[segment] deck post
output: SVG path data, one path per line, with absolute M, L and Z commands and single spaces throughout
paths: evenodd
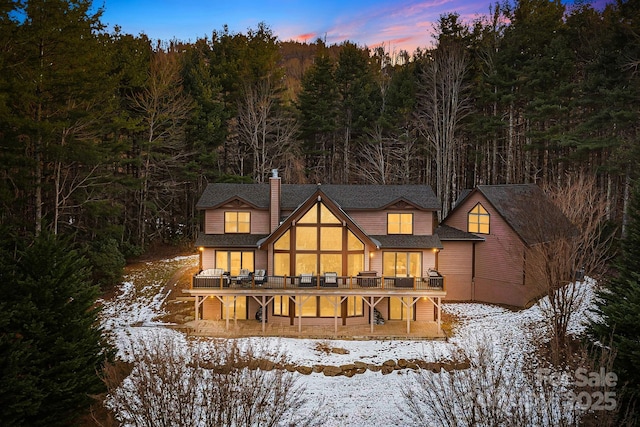
M 410 319 L 411 321 L 410 315 L 413 304 L 409 305 L 407 305 L 407 313 L 406 330 L 407 334 L 410 334 Z M 413 297 L 412 300 L 413 302 Z
M 370 299 L 370 332 L 373 333 L 374 331 L 374 311 L 373 296 L 371 296 Z
M 437 315 L 438 317 L 437 321 L 438 329 L 438 333 L 441 334 L 442 333 L 441 324 L 441 298 L 439 297 L 437 297 L 438 304 L 437 305 Z
M 261 318 L 262 324 L 262 331 L 263 335 L 265 333 L 266 323 L 267 311 L 265 298 L 267 297 L 264 295 L 262 295 L 262 305 L 261 303 L 262 314 Z
M 338 305 L 337 303 L 336 305 L 334 301 L 334 332 L 337 335 L 338 324 L 337 319 Z M 339 302 L 340 301 L 340 297 L 338 297 Z
M 199 329 L 199 300 L 200 296 L 196 294 L 195 299 L 195 332 L 197 333 Z

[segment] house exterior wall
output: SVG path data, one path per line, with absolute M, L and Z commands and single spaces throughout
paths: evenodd
M 204 226 L 204 234 L 224 234 L 225 229 L 224 214 L 227 211 L 237 211 L 250 212 L 251 216 L 251 234 L 270 234 L 270 216 L 268 211 L 255 209 L 245 205 L 229 205 L 214 209 L 209 209 L 205 211 Z
M 428 299 L 420 298 L 415 305 L 415 320 L 424 322 L 429 321 L 435 321 L 434 314 L 434 305 L 432 301 Z
M 475 247 L 475 273 L 474 300 L 477 301 L 522 306 L 527 302 L 531 290 L 526 288 L 524 271 L 525 245 L 513 230 L 505 221 L 482 194 L 475 192 L 444 221 L 448 225 L 466 231 L 468 227 L 467 223 L 468 213 L 479 201 L 490 215 L 490 227 L 489 234 L 478 234 L 485 238 L 485 242 L 478 242 Z M 446 285 L 450 285 L 448 277 Z
M 473 290 L 473 247 L 474 243 L 469 241 L 443 241 L 443 250 L 439 252 L 438 261 L 438 271 L 446 277 L 447 301 L 469 301 L 474 299 Z
M 407 209 L 400 210 L 396 209 L 389 209 L 381 211 L 357 211 L 347 212 L 352 219 L 368 234 L 373 235 L 387 235 L 387 213 L 413 213 L 413 235 L 433 235 L 433 217 L 434 213 L 430 211 L 423 211 Z
M 221 320 L 222 318 L 221 303 L 219 299 L 215 297 L 207 297 L 205 301 L 203 302 L 201 307 L 202 309 L 202 318 L 206 320 Z

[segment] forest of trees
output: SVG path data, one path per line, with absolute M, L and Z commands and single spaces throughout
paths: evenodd
M 241 33 L 213 29 L 210 37 L 191 42 L 161 41 L 104 29 L 100 11 L 90 0 L 37 0 L 25 2 L 4 2 L 0 7 L 0 225 L 18 237 L 36 235 L 44 231 L 72 236 L 93 260 L 100 280 L 109 281 L 109 268 L 98 268 L 105 254 L 135 255 L 155 242 L 191 242 L 199 227 L 194 205 L 207 183 L 219 181 L 264 182 L 274 167 L 287 183 L 430 184 L 442 200 L 444 217 L 461 190 L 480 184 L 522 183 L 561 184 L 571 170 L 596 174 L 598 186 L 606 193 L 609 219 L 621 225 L 630 182 L 637 177 L 640 157 L 639 131 L 640 89 L 640 2 L 617 0 L 601 10 L 580 2 L 568 9 L 558 0 L 522 0 L 487 6 L 488 15 L 466 23 L 454 11 L 439 18 L 432 46 L 413 52 L 390 53 L 383 47 L 372 49 L 348 41 L 327 47 L 321 40 L 308 44 L 278 40 L 266 23 Z

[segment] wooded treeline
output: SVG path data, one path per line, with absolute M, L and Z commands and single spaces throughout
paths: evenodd
M 597 175 L 600 188 L 607 193 L 610 220 L 621 223 L 630 180 L 637 178 L 639 161 L 640 49 L 639 1 L 617 1 L 598 11 L 586 3 L 567 9 L 557 0 L 523 0 L 487 7 L 489 14 L 473 22 L 464 22 L 453 12 L 439 19 L 433 48 L 391 54 L 383 47 L 371 49 L 348 42 L 327 46 L 320 40 L 310 44 L 279 41 L 265 23 L 239 34 L 224 28 L 194 42 L 153 41 L 144 36 L 105 31 L 100 14 L 90 0 L 5 1 L 0 7 L 0 225 L 17 236 L 35 234 L 45 229 L 57 234 L 71 234 L 99 260 L 101 254 L 121 253 L 128 257 L 156 241 L 190 241 L 197 232 L 195 204 L 206 183 L 218 181 L 265 181 L 273 168 L 278 168 L 285 182 L 430 184 L 443 202 L 444 216 L 461 190 L 480 184 L 521 183 L 560 183 L 569 171 L 584 170 Z

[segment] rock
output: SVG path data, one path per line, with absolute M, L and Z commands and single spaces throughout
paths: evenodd
M 323 374 L 330 377 L 342 375 L 343 373 L 341 368 L 333 366 L 326 366 L 323 371 Z
M 384 366 L 395 368 L 396 364 L 397 363 L 393 360 L 388 360 L 384 362 L 383 365 Z
M 300 366 L 296 367 L 297 372 L 298 372 L 303 375 L 309 375 L 312 373 L 312 369 L 311 367 L 303 366 Z
M 332 348 L 331 351 L 332 353 L 339 354 L 349 354 L 349 351 L 345 349 L 341 348 Z
M 408 364 L 408 361 L 405 359 L 399 359 L 397 363 L 398 367 L 402 368 L 406 368 Z
M 262 370 L 266 371 L 270 371 L 274 369 L 275 367 L 275 363 L 271 361 L 263 359 L 260 361 L 259 368 Z
M 383 375 L 385 375 L 389 374 L 395 370 L 395 365 L 393 366 L 388 365 L 384 365 L 381 367 L 381 371 Z
M 359 369 L 367 369 L 367 364 L 365 362 L 357 361 L 355 362 L 354 363 L 355 367 Z
M 356 368 L 355 364 L 344 364 L 346 365 L 341 365 L 340 368 L 344 371 L 346 371 L 355 370 Z
M 313 371 L 314 373 L 318 373 L 323 372 L 323 371 L 325 367 L 324 365 L 314 365 L 313 367 Z

